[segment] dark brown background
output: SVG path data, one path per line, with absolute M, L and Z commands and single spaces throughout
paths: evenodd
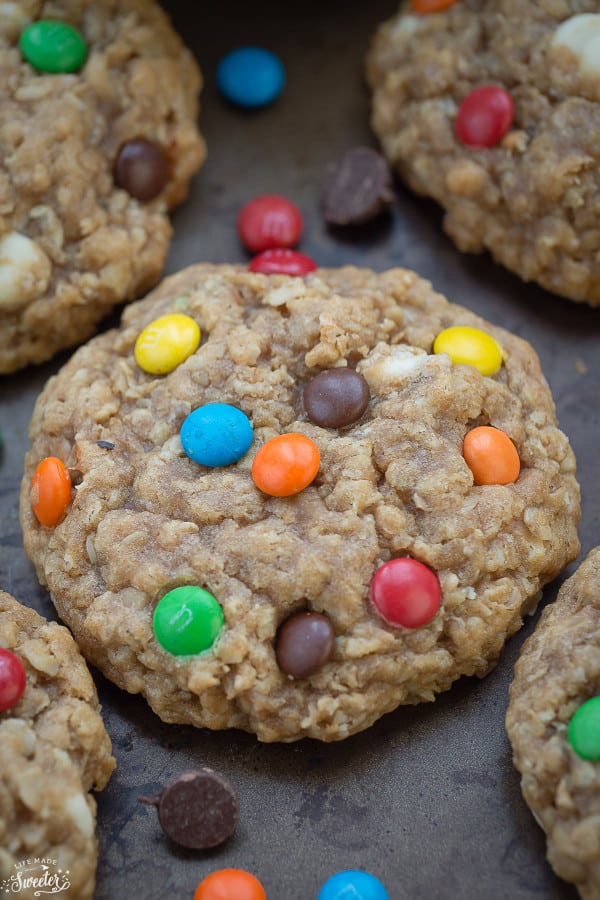
M 249 869 L 263 881 L 270 900 L 313 900 L 329 874 L 348 867 L 364 868 L 383 879 L 392 900 L 485 900 L 577 897 L 574 890 L 554 877 L 546 862 L 544 837 L 522 801 L 503 724 L 513 663 L 535 617 L 508 645 L 497 669 L 483 681 L 464 679 L 432 705 L 397 710 L 364 733 L 339 744 L 262 745 L 245 733 L 216 733 L 163 725 L 139 697 L 123 694 L 98 675 L 97 682 L 119 766 L 107 790 L 98 797 L 100 850 L 96 900 L 191 898 L 198 882 L 212 870 L 231 866 Z M 261 192 L 281 192 L 301 206 L 306 226 L 300 249 L 325 266 L 352 262 L 381 270 L 395 264 L 415 268 L 447 296 L 528 339 L 536 347 L 556 400 L 560 423 L 574 444 L 583 494 L 582 555 L 598 542 L 598 472 L 600 312 L 556 297 L 520 281 L 484 257 L 461 256 L 443 234 L 439 209 L 398 187 L 398 200 L 389 218 L 371 228 L 346 233 L 328 230 L 320 216 L 319 201 L 326 164 L 351 145 L 373 142 L 368 123 L 368 97 L 363 83 L 362 59 L 374 25 L 395 11 L 395 0 L 331 2 L 184 3 L 166 3 L 179 29 L 196 54 L 205 74 L 201 126 L 209 144 L 209 160 L 195 180 L 189 202 L 174 215 L 175 237 L 168 265 L 169 272 L 196 261 L 245 261 L 234 226 L 241 203 Z M 50 364 L 0 379 L 0 420 L 5 444 L 0 463 L 0 586 L 52 617 L 52 606 L 23 553 L 18 517 L 18 490 L 31 410 L 44 381 L 68 358 L 65 353 Z M 193 765 L 208 765 L 226 774 L 240 793 L 241 819 L 236 835 L 222 848 L 209 852 L 188 852 L 168 843 L 160 831 L 155 811 L 136 802 L 139 795 L 155 793 L 170 778 Z M 228 106 L 215 91 L 214 66 L 226 51 L 242 44 L 261 44 L 281 54 L 289 80 L 280 101 L 261 112 L 244 112 Z M 545 590 L 544 603 L 555 598 L 556 583 Z

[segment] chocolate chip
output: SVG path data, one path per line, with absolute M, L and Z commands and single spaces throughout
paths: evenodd
M 296 678 L 305 678 L 315 673 L 323 667 L 330 658 L 333 648 L 335 633 L 331 622 L 324 614 L 306 611 L 295 614 L 285 621 L 278 631 L 275 650 L 278 665 L 282 671 Z
M 223 843 L 235 830 L 239 817 L 239 805 L 236 793 L 225 777 L 207 767 L 183 773 L 164 787 L 160 794 L 154 797 L 139 797 L 139 802 L 157 806 L 160 825 L 167 836 L 184 847 L 195 849 L 207 849 Z
M 114 449 L 115 444 L 112 442 L 104 440 L 99 440 L 96 442 L 98 447 L 105 449 L 110 450 Z
M 145 138 L 138 138 L 123 145 L 120 150 L 114 165 L 114 176 L 116 184 L 125 190 L 133 197 L 142 202 L 150 201 L 162 191 L 169 177 L 169 164 L 165 153 L 161 146 Z
M 334 225 L 364 224 L 376 217 L 394 201 L 394 193 L 391 173 L 385 159 L 375 150 L 369 147 L 357 146 L 346 151 L 330 168 L 326 182 L 323 199 L 324 216 L 327 222 Z
M 322 427 L 339 428 L 353 423 L 360 419 L 367 407 L 370 397 L 369 387 L 364 377 L 352 369 L 339 367 L 323 371 L 306 384 L 303 393 L 303 402 L 306 413 L 311 422 Z

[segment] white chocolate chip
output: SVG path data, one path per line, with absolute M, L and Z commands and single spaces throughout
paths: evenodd
M 43 295 L 49 283 L 52 265 L 50 261 L 39 245 L 27 237 L 16 232 L 12 232 L 0 239 L 0 310 L 14 310 Z
M 30 17 L 25 9 L 22 8 L 23 3 L 7 2 L 2 2 L 0 5 L 0 32 L 4 38 L 10 41 L 16 40 L 23 29 L 30 21 Z
M 600 14 L 580 14 L 567 19 L 558 26 L 553 37 L 552 43 L 554 47 L 566 47 L 578 58 L 581 74 L 589 77 L 600 78 Z
M 82 793 L 70 797 L 66 802 L 66 811 L 82 834 L 87 837 L 92 837 L 94 830 L 94 825 L 93 818 L 85 798 Z
M 398 345 L 390 346 L 382 344 L 378 344 L 369 355 L 357 365 L 357 371 L 364 376 L 373 392 L 379 394 L 386 394 L 391 388 L 402 386 L 419 375 L 423 371 L 441 366 L 446 367 L 449 360 L 442 355 L 432 356 L 422 349 L 406 345 Z

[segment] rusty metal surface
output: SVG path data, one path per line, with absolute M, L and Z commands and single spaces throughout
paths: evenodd
M 252 736 L 234 732 L 215 733 L 162 724 L 141 698 L 120 692 L 94 671 L 119 766 L 108 788 L 98 799 L 99 866 L 96 900 L 191 898 L 198 882 L 213 869 L 236 866 L 254 872 L 264 883 L 269 900 L 312 900 L 329 874 L 347 868 L 363 868 L 383 879 L 392 900 L 524 900 L 576 898 L 576 891 L 555 877 L 545 860 L 545 838 L 522 801 L 503 724 L 513 664 L 536 616 L 508 644 L 497 669 L 484 680 L 464 679 L 432 705 L 398 709 L 364 733 L 334 746 L 307 740 L 293 745 L 260 745 Z M 209 160 L 195 180 L 189 202 L 174 215 L 175 237 L 167 269 L 171 272 L 196 261 L 245 261 L 235 230 L 236 215 L 242 202 L 261 192 L 281 192 L 295 201 L 305 214 L 305 233 L 299 248 L 326 266 L 353 262 L 380 270 L 398 264 L 416 269 L 449 297 L 528 339 L 537 350 L 556 401 L 559 420 L 575 448 L 583 494 L 582 555 L 599 541 L 598 465 L 600 312 L 553 296 L 510 275 L 486 257 L 461 256 L 442 232 L 440 210 L 400 188 L 392 214 L 374 226 L 349 233 L 326 228 L 318 206 L 326 165 L 349 146 L 374 142 L 368 127 L 368 98 L 362 75 L 362 60 L 372 28 L 396 8 L 392 1 L 190 4 L 179 0 L 165 4 L 200 63 L 206 76 L 201 124 L 209 146 Z M 5 438 L 0 464 L 0 586 L 52 618 L 53 609 L 23 552 L 18 517 L 18 491 L 30 415 L 41 386 L 69 355 L 63 354 L 49 364 L 0 379 L 0 422 Z M 241 816 L 237 834 L 218 850 L 201 852 L 185 851 L 168 842 L 160 830 L 154 810 L 137 803 L 138 795 L 155 793 L 172 776 L 195 765 L 209 765 L 229 777 L 240 795 Z M 288 82 L 284 95 L 270 108 L 249 114 L 228 106 L 217 94 L 214 77 L 216 62 L 228 50 L 243 44 L 259 44 L 277 51 L 286 63 Z M 558 583 L 545 590 L 544 603 L 554 598 Z

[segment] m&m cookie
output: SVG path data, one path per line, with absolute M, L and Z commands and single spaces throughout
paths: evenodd
M 218 729 L 233 727 L 255 732 L 262 741 L 288 741 L 308 736 L 331 742 L 354 734 L 400 704 L 432 700 L 462 675 L 485 675 L 543 587 L 578 553 L 579 492 L 572 449 L 557 425 L 552 398 L 531 345 L 443 298 L 413 272 L 397 268 L 380 274 L 354 267 L 270 274 L 243 266 L 206 265 L 184 269 L 125 311 L 121 325 L 81 347 L 42 392 L 34 411 L 21 497 L 21 516 L 26 550 L 87 657 L 123 689 L 141 693 L 164 720 Z

